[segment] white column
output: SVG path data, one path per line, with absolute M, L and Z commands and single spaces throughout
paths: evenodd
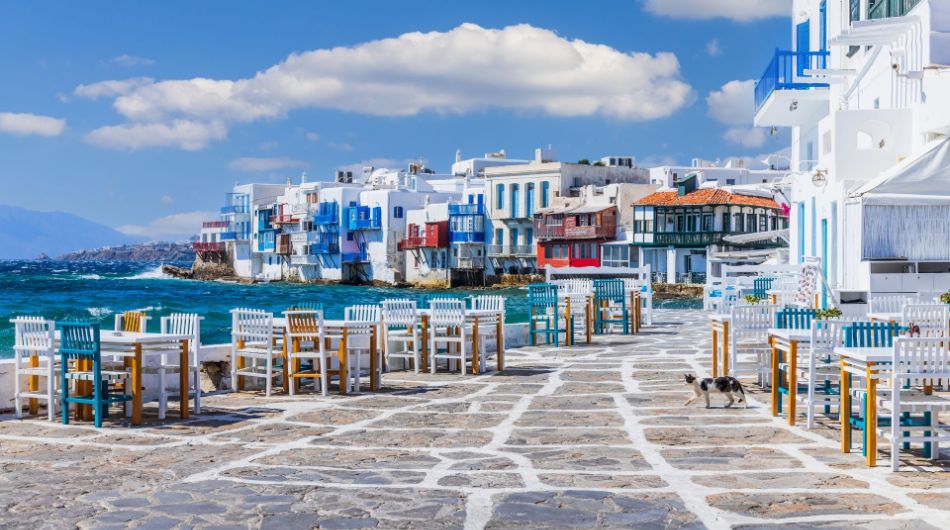
M 672 284 L 676 283 L 676 264 L 677 252 L 675 247 L 669 246 L 667 250 L 667 283 Z

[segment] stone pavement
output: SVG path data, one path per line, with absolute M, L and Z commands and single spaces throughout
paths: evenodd
M 595 345 L 560 349 L 540 347 L 508 351 L 508 370 L 479 377 L 398 373 L 384 375 L 384 393 L 341 396 L 264 397 L 254 393 L 224 394 L 203 398 L 203 414 L 188 421 L 158 421 L 147 406 L 145 427 L 132 428 L 115 421 L 99 431 L 86 424 L 64 426 L 40 420 L 0 419 L 0 527 L 5 528 L 453 528 L 842 528 L 889 529 L 950 527 L 950 474 L 947 470 L 889 473 L 883 452 L 881 467 L 868 470 L 859 454 L 840 454 L 835 421 L 820 422 L 814 431 L 788 427 L 784 419 L 771 419 L 767 395 L 750 383 L 751 408 L 681 406 L 690 393 L 681 380 L 686 370 L 708 375 L 709 337 L 706 317 L 700 312 L 657 311 L 656 325 L 635 337 L 598 338 Z

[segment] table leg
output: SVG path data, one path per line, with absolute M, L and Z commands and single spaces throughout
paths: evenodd
M 291 372 L 289 375 L 289 383 L 293 390 L 294 395 L 298 393 L 300 389 L 299 384 L 300 378 L 296 375 L 300 373 L 300 357 L 292 354 L 290 364 Z M 296 354 L 300 352 L 300 338 L 294 338 L 291 342 L 291 353 Z
M 588 299 L 585 311 L 586 323 L 586 327 L 585 332 L 587 345 L 592 343 L 593 323 L 593 311 L 592 300 Z
M 839 418 L 841 426 L 841 451 L 845 453 L 849 453 L 851 448 L 851 427 L 850 423 L 851 411 L 851 398 L 850 394 L 851 380 L 850 374 L 846 369 L 845 360 L 841 359 L 841 370 L 839 382 L 840 402 Z
M 636 305 L 635 301 L 636 297 L 636 293 L 631 290 L 630 297 L 630 304 L 629 309 L 630 313 L 629 318 L 629 332 L 635 334 L 637 331 L 636 318 L 637 316 Z
M 789 362 L 788 385 L 789 400 L 788 407 L 788 423 L 791 427 L 795 425 L 795 421 L 797 398 L 797 340 L 790 341 L 788 364 Z
M 428 355 L 429 351 L 428 345 L 429 341 L 429 319 L 428 315 L 424 314 L 421 317 L 421 335 L 420 339 L 421 345 L 421 364 L 420 371 L 424 373 L 429 371 Z
M 636 326 L 636 332 L 639 333 L 641 329 L 642 319 L 642 299 L 639 293 L 637 293 L 636 300 L 636 316 L 635 320 Z
M 472 357 L 472 371 L 473 375 L 477 375 L 480 373 L 479 344 L 479 319 L 476 315 L 473 322 L 473 327 L 472 346 L 473 350 Z
M 347 341 L 347 330 L 343 329 L 339 343 L 339 359 L 340 364 L 339 369 L 339 391 L 341 395 L 347 395 L 349 383 L 348 364 Z
M 378 327 L 373 327 L 371 331 L 370 340 L 370 390 L 374 392 L 378 391 L 380 386 L 380 372 L 379 368 L 380 362 L 377 351 L 378 333 Z
M 233 382 L 237 391 L 244 391 L 244 376 L 239 375 L 236 382 Z M 237 370 L 242 370 L 245 366 L 245 360 L 243 356 L 237 355 L 236 362 L 237 366 Z M 245 341 L 242 339 L 238 339 L 238 351 L 245 349 Z
M 566 331 L 565 333 L 567 346 L 572 346 L 574 343 L 574 334 L 573 323 L 571 317 L 571 300 L 568 296 L 565 301 L 565 321 Z
M 718 334 L 715 322 L 711 325 L 712 331 L 712 377 L 714 378 L 718 377 L 719 368 L 718 353 Z
M 778 383 L 780 375 L 779 370 L 780 359 L 779 350 L 774 340 L 770 340 L 771 344 L 772 381 L 771 389 L 772 405 L 772 416 L 777 417 L 779 413 L 781 396 Z
M 189 415 L 190 364 L 189 353 L 189 342 L 187 339 L 180 342 L 180 368 L 179 372 L 180 396 L 180 415 L 181 419 L 187 419 Z M 196 392 L 201 391 L 197 387 Z
M 137 343 L 134 347 L 134 355 L 131 359 L 132 411 L 132 425 L 140 425 L 142 422 L 142 345 Z
M 39 388 L 39 376 L 35 375 L 30 375 L 28 382 L 28 388 L 29 392 L 34 393 L 38 392 Z M 32 396 L 29 400 L 29 413 L 32 415 L 38 415 L 38 399 Z M 37 354 L 31 352 L 29 360 L 29 366 L 34 369 L 39 367 L 39 359 Z M 47 406 L 52 407 L 53 403 L 49 402 Z M 53 384 L 53 381 L 48 381 L 47 384 Z M 16 414 L 20 414 L 19 409 Z M 51 356 L 49 361 L 52 362 Z
M 496 355 L 497 369 L 500 373 L 504 368 L 504 341 L 503 334 L 504 330 L 503 315 L 499 315 L 496 325 Z
M 289 348 L 286 327 L 282 333 L 283 338 L 282 345 L 282 372 L 284 391 L 289 393 L 289 367 L 288 363 L 289 357 Z
M 729 322 L 724 320 L 722 330 L 722 372 L 723 376 L 729 376 Z
M 876 374 L 877 370 L 874 367 L 874 363 L 868 361 L 866 370 L 867 384 L 867 412 L 865 420 L 865 430 L 867 442 L 867 453 L 866 458 L 868 467 L 872 467 L 876 466 L 876 461 L 877 445 L 876 441 L 877 431 L 877 415 L 876 392 L 877 383 Z M 899 418 L 892 418 L 892 421 L 899 421 Z

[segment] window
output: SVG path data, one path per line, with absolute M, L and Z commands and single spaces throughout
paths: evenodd
M 756 232 L 756 218 L 755 214 L 746 214 L 746 232 Z
M 504 184 L 500 183 L 496 185 L 496 209 L 504 209 Z
M 519 196 L 520 188 L 519 184 L 510 184 L 510 201 L 511 217 L 519 217 Z
M 535 206 L 535 183 L 528 183 L 526 186 L 526 217 L 533 217 Z
M 744 221 L 743 223 L 744 218 L 741 213 L 734 213 L 733 216 L 733 220 L 732 231 L 740 233 L 744 232 Z
M 544 258 L 547 259 L 551 259 L 552 257 L 552 245 L 548 245 L 543 247 L 544 251 Z
M 590 243 L 590 257 L 595 260 L 598 256 L 598 244 L 596 243 Z
M 634 232 L 637 233 L 642 233 L 644 232 L 643 227 L 643 221 L 639 220 L 635 220 L 634 223 Z
M 533 245 L 533 229 L 528 227 L 525 231 L 525 244 L 528 245 Z
M 549 190 L 549 182 L 546 181 L 541 183 L 541 208 L 547 208 L 549 199 L 548 200 Z
M 347 241 L 352 241 L 354 240 L 354 236 L 352 232 L 347 232 Z
M 732 178 L 727 178 L 726 181 L 726 185 L 735 185 L 736 183 L 736 179 Z
M 500 245 L 504 245 L 503 229 L 499 228 L 495 230 L 495 244 Z
M 768 218 L 766 214 L 760 214 L 759 217 L 759 231 L 764 232 L 768 230 Z
M 729 232 L 730 230 L 729 224 L 730 218 L 729 214 L 727 213 L 723 213 L 722 216 L 722 221 L 721 219 L 722 224 L 721 231 L 725 232 Z
M 702 226 L 701 230 L 704 232 L 713 232 L 713 214 L 702 214 Z
M 652 220 L 645 220 L 644 223 L 644 231 L 647 233 L 653 233 L 654 231 L 654 221 Z
M 398 219 L 399 219 L 403 218 L 404 212 L 404 208 L 401 206 L 397 206 L 393 208 L 393 218 Z

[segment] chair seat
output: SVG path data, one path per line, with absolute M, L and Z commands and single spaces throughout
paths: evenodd
M 268 353 L 267 349 L 247 348 L 237 350 L 237 355 L 243 357 L 247 357 L 259 359 L 267 359 L 268 357 L 275 358 L 282 357 L 283 353 L 281 349 L 275 349 Z
M 74 380 L 93 381 L 95 380 L 95 373 L 91 371 L 81 371 L 77 372 L 67 372 L 66 377 L 68 379 Z M 124 371 L 113 371 L 107 370 L 100 372 L 101 380 L 120 380 L 128 378 L 130 374 Z
M 17 370 L 18 375 L 27 375 L 44 376 L 48 376 L 49 372 L 47 367 L 24 368 L 22 367 Z M 56 371 L 60 370 L 58 364 L 54 369 Z

